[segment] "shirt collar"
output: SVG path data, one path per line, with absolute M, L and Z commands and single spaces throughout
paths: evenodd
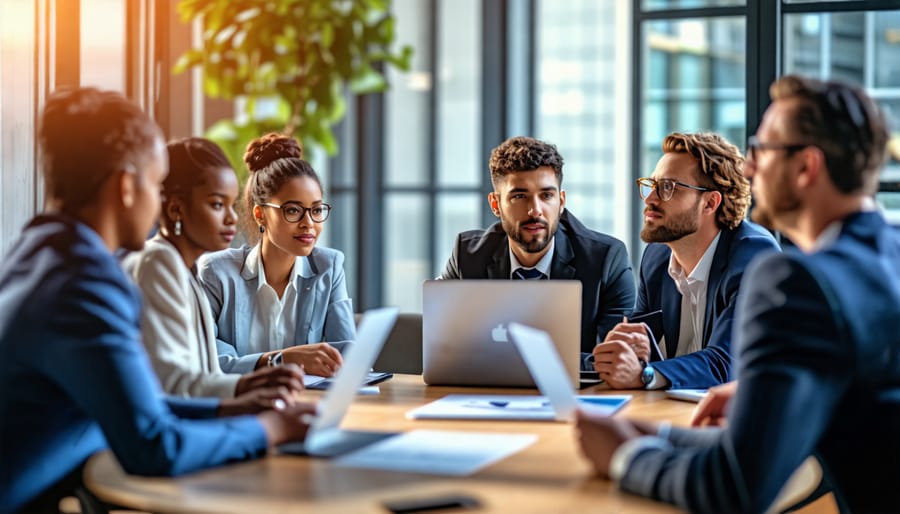
M 551 240 L 548 251 L 545 254 L 534 267 L 536 269 L 540 271 L 548 278 L 550 277 L 550 270 L 555 249 L 555 235 Z M 518 261 L 510 246 L 509 248 L 510 270 L 510 278 L 513 278 L 513 273 L 520 268 L 528 268 L 524 266 Z
M 671 278 L 677 283 L 681 280 L 687 283 L 700 282 L 707 282 L 715 253 L 721 234 L 721 229 L 707 248 L 703 255 L 689 275 L 685 277 L 684 270 L 675 258 L 674 253 L 670 255 L 670 260 L 668 268 L 668 272 Z
M 261 255 L 261 244 L 257 244 L 248 252 L 244 262 L 244 268 L 248 271 L 250 276 L 245 278 L 259 277 L 258 288 L 267 283 L 265 276 L 263 263 Z M 301 277 L 313 277 L 313 273 L 307 257 L 297 257 L 291 272 L 291 279 L 288 284 L 293 284 Z
M 836 220 L 828 225 L 819 235 L 814 242 L 811 251 L 814 252 L 819 251 L 835 243 L 840 235 L 844 224 L 842 220 Z M 862 210 L 864 212 L 876 211 L 878 207 L 874 199 L 866 198 L 863 203 Z

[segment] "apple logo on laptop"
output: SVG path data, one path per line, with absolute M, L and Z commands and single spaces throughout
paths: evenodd
M 497 342 L 508 342 L 507 331 L 506 327 L 502 324 L 503 323 L 499 324 L 491 330 L 491 337 L 492 341 Z

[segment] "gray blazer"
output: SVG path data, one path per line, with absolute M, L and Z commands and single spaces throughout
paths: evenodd
M 263 348 L 250 348 L 250 338 L 253 303 L 258 287 L 258 255 L 260 245 L 205 254 L 199 261 L 199 276 L 208 297 L 216 324 L 219 361 L 223 371 L 245 373 L 252 371 L 262 353 L 283 348 L 275 345 Z M 339 250 L 316 246 L 308 257 L 297 257 L 295 265 L 299 267 L 295 284 L 298 296 L 293 345 L 327 342 L 338 347 L 356 338 L 352 302 L 348 295 L 343 267 L 344 255 Z
M 142 251 L 129 254 L 122 264 L 142 291 L 144 302 L 141 317 L 142 340 L 163 388 L 167 393 L 186 396 L 211 396 L 223 398 L 233 397 L 240 374 L 223 374 L 218 362 L 213 316 L 204 291 L 175 248 L 160 235 L 147 242 Z

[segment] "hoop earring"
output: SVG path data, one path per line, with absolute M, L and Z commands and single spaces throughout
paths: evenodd
M 182 224 L 181 220 L 176 220 L 174 226 L 174 235 L 179 237 L 182 233 Z
M 261 234 L 265 232 L 265 227 L 262 225 L 259 226 L 259 231 Z

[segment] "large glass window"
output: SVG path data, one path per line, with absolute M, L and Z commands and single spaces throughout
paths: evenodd
M 81 41 L 80 54 L 81 67 L 80 78 L 81 85 L 125 92 L 125 53 L 126 49 L 125 28 L 125 15 L 126 3 L 119 0 L 80 0 L 82 28 L 80 32 Z
M 652 21 L 645 24 L 645 33 L 643 53 L 643 95 L 644 103 L 642 139 L 642 173 L 650 173 L 661 154 L 661 143 L 665 135 L 673 131 L 687 132 L 708 131 L 717 132 L 741 148 L 745 139 L 746 65 L 745 57 L 746 27 L 744 17 L 722 17 L 720 18 Z
M 611 234 L 625 241 L 629 240 L 629 211 L 632 199 L 628 194 L 631 175 L 628 166 L 616 167 L 617 152 L 627 152 L 627 144 L 623 144 L 621 136 L 628 133 L 627 111 L 618 110 L 629 101 L 618 97 L 617 81 L 622 79 L 618 72 L 623 54 L 616 51 L 617 45 L 629 45 L 628 31 L 620 24 L 626 18 L 627 5 L 621 2 L 563 2 L 544 0 L 537 3 L 537 23 L 535 90 L 536 98 L 535 137 L 556 144 L 565 161 L 563 186 L 566 191 L 569 210 L 591 228 Z
M 879 102 L 886 114 L 892 135 L 892 140 L 889 146 L 891 156 L 882 173 L 882 182 L 889 189 L 896 190 L 900 177 L 900 10 L 894 11 L 864 12 L 808 13 L 785 14 L 784 22 L 783 70 L 785 74 L 795 73 L 830 79 L 839 79 L 861 85 Z M 896 193 L 882 193 L 879 199 L 889 218 L 895 222 L 900 222 L 900 196 Z
M 421 311 L 422 282 L 439 274 L 451 252 L 457 232 L 481 226 L 478 205 L 487 164 L 479 162 L 481 111 L 481 30 L 482 0 L 439 0 L 433 3 L 414 0 L 394 0 L 391 7 L 397 21 L 397 44 L 411 44 L 415 49 L 411 72 L 388 71 L 391 88 L 385 97 L 385 163 L 383 180 L 385 241 L 382 284 L 384 303 L 399 306 L 404 310 Z
M 747 0 L 642 0 L 642 8 L 646 10 L 679 9 L 715 7 L 744 5 Z
M 41 197 L 41 184 L 35 161 L 35 113 L 40 106 L 35 92 L 44 88 L 44 81 L 37 78 L 39 74 L 46 80 L 43 70 L 35 61 L 36 49 L 43 49 L 46 27 L 40 22 L 45 14 L 44 7 L 39 8 L 36 2 L 25 0 L 17 1 L 0 1 L 0 108 L 0 255 L 5 254 L 18 236 L 23 226 L 39 206 Z M 40 30 L 34 30 L 40 24 Z

